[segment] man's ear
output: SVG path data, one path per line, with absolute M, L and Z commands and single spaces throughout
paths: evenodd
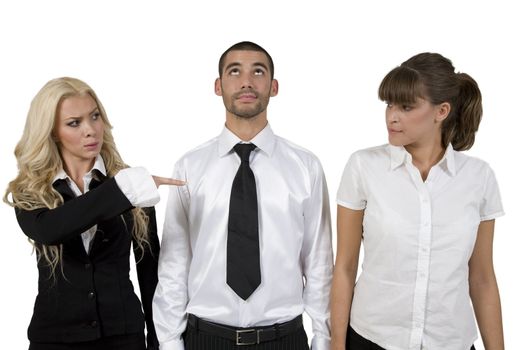
M 214 88 L 215 94 L 218 96 L 222 96 L 222 93 L 221 82 L 220 78 L 217 78 L 215 81 Z
M 273 97 L 277 95 L 278 93 L 279 85 L 277 80 L 275 79 L 273 79 L 271 83 L 271 85 L 270 96 Z

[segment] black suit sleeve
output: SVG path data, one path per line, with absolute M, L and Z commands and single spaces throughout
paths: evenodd
M 152 301 L 158 280 L 158 276 L 157 271 L 160 246 L 157 230 L 156 218 L 154 206 L 150 208 L 144 208 L 149 218 L 148 237 L 149 241 L 149 245 L 144 246 L 144 250 L 138 249 L 135 239 L 133 239 L 133 245 L 137 271 L 137 275 L 141 296 L 141 300 L 145 316 L 147 332 L 147 350 L 155 350 L 159 348 L 159 344 L 157 338 L 153 322 L 152 313 Z
M 54 209 L 42 208 L 28 211 L 19 209 L 15 209 L 18 222 L 21 228 L 26 235 L 38 243 L 46 245 L 57 245 L 63 243 L 80 234 L 99 222 L 119 215 L 133 207 L 127 198 L 122 192 L 118 186 L 114 178 L 110 178 L 94 189 L 89 191 L 85 194 L 67 201 L 62 205 Z

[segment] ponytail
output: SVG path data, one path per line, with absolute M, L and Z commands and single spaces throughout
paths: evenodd
M 475 133 L 477 132 L 482 116 L 482 100 L 481 93 L 475 80 L 466 73 L 459 73 L 455 74 L 458 85 L 458 94 L 452 104 L 452 109 L 450 115 L 444 121 L 442 125 L 442 144 L 445 148 L 450 142 L 456 151 L 462 151 L 470 149 L 473 145 L 475 140 Z

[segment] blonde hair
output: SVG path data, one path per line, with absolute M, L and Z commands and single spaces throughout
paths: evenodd
M 97 104 L 104 127 L 103 145 L 100 153 L 104 161 L 108 176 L 113 176 L 122 169 L 128 167 L 123 161 L 116 147 L 111 131 L 112 127 L 108 119 L 103 106 L 93 90 L 84 82 L 74 78 L 65 77 L 52 80 L 45 84 L 31 102 L 24 129 L 23 134 L 14 151 L 19 171 L 17 177 L 9 184 L 3 199 L 8 204 L 16 208 L 24 210 L 33 210 L 39 208 L 46 208 L 53 209 L 63 204 L 63 198 L 52 186 L 53 179 L 63 166 L 62 160 L 56 143 L 53 137 L 57 111 L 61 102 L 71 96 L 88 95 L 92 97 Z M 149 244 L 148 237 L 148 217 L 142 208 L 134 208 L 132 212 L 134 223 L 132 233 L 142 253 L 144 252 L 144 246 Z M 45 245 L 34 241 L 30 239 L 39 260 L 43 258 L 49 266 L 53 275 L 62 258 L 62 245 Z

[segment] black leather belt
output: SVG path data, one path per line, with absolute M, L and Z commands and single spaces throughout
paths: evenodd
M 293 333 L 302 327 L 302 316 L 300 315 L 290 321 L 269 326 L 246 328 L 237 328 L 206 321 L 192 314 L 188 314 L 188 326 L 198 331 L 228 339 L 233 341 L 237 345 L 253 345 L 269 341 L 275 340 Z

